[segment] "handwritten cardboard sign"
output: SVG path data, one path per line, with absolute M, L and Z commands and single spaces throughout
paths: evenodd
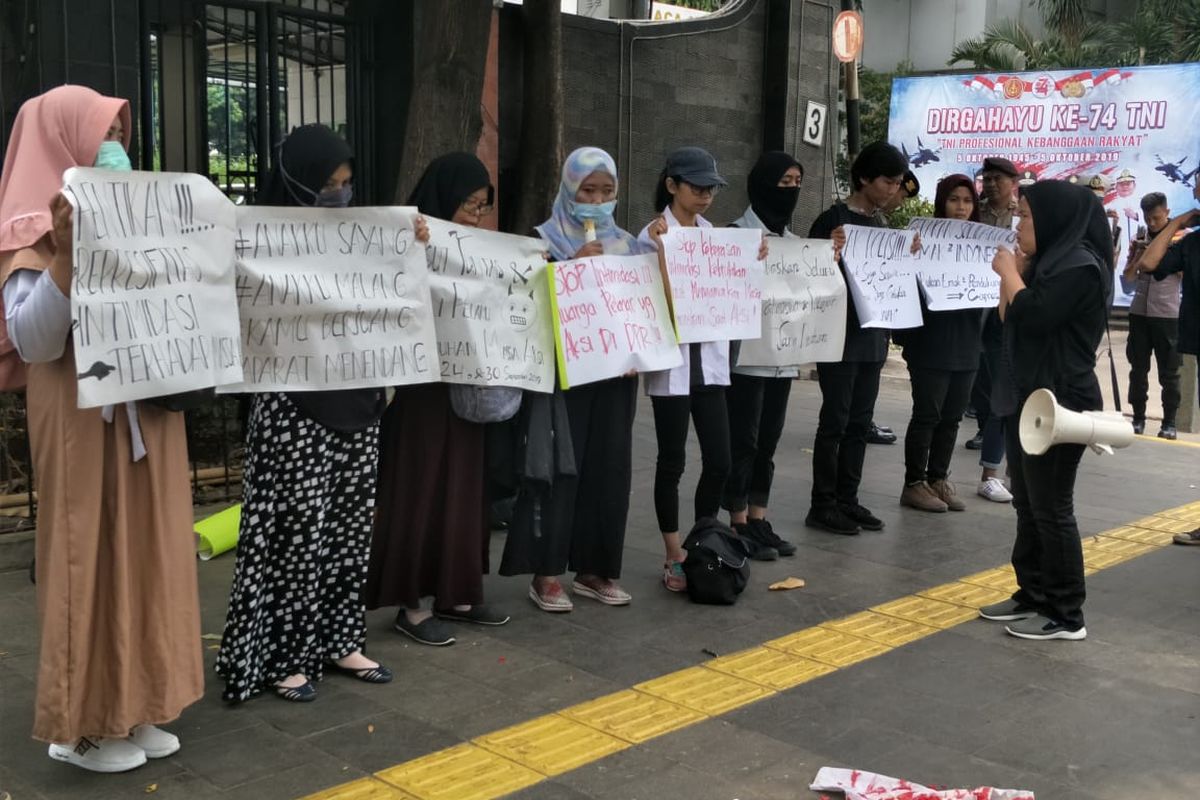
M 554 379 L 554 342 L 546 268 L 546 244 L 539 239 L 503 234 L 428 218 L 431 237 L 426 249 L 436 329 L 440 381 L 485 386 L 506 386 L 551 393 Z
M 923 323 L 915 274 L 910 253 L 915 231 L 845 225 L 847 241 L 842 254 L 852 298 L 862 327 L 897 329 L 919 327 Z
M 337 208 L 239 207 L 234 252 L 237 262 L 237 294 L 243 358 L 241 382 L 220 389 L 225 392 L 319 390 L 396 386 L 437 380 L 436 345 L 424 250 L 414 237 L 414 207 Z
M 634 256 L 604 256 L 551 264 L 548 269 L 560 381 L 564 389 L 622 375 L 631 370 L 650 371 L 672 368 L 682 363 L 665 295 L 657 254 Z
M 74 271 L 70 295 L 78 383 L 78 407 L 86 408 L 201 389 L 236 379 L 240 373 L 237 311 L 229 246 L 233 234 L 235 208 L 213 184 L 196 174 L 123 172 L 73 167 L 64 175 L 64 191 L 74 208 Z
M 943 219 L 917 218 L 910 221 L 909 228 L 920 233 L 922 248 L 912 260 L 917 279 L 930 310 L 937 311 L 973 308 L 992 308 L 998 304 L 1000 280 L 991 267 L 992 258 L 999 247 L 1015 248 L 1015 235 L 1013 231 L 970 221 Z
M 738 366 L 791 367 L 809 363 L 839 361 L 843 353 L 848 299 L 846 284 L 834 259 L 832 243 L 827 240 L 788 238 L 770 238 L 770 251 L 765 263 L 765 288 L 762 303 L 762 338 L 742 342 L 738 358 Z
M 673 227 L 662 238 L 676 328 L 681 343 L 754 339 L 761 335 L 761 304 L 764 278 L 763 263 L 757 259 L 762 237 L 762 231 L 732 228 Z

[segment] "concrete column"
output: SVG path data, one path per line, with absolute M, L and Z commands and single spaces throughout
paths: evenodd
M 1180 384 L 1181 400 L 1177 415 L 1177 429 L 1182 432 L 1195 433 L 1200 426 L 1196 412 L 1198 407 L 1197 382 L 1197 357 L 1193 355 L 1183 355 L 1180 373 Z

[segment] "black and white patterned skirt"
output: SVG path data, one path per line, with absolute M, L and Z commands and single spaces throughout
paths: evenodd
M 216 671 L 226 681 L 225 701 L 240 702 L 294 674 L 301 673 L 313 682 L 321 679 L 324 665 L 363 648 L 366 630 L 362 589 L 366 574 L 374 511 L 378 445 L 378 423 L 358 432 L 339 432 L 322 426 L 301 413 L 283 394 L 267 393 L 254 397 L 248 424 L 243 482 L 243 502 L 236 567 Z

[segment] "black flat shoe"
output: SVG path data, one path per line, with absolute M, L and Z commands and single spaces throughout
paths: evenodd
M 368 668 L 354 668 L 341 666 L 335 662 L 330 662 L 330 667 L 338 672 L 368 683 L 379 684 L 390 683 L 393 679 L 393 674 L 391 670 L 381 665 Z
M 316 689 L 310 681 L 306 681 L 305 683 L 297 687 L 293 687 L 275 686 L 275 691 L 278 696 L 285 700 L 292 702 L 311 702 L 316 699 L 317 694 Z
M 435 609 L 434 614 L 439 618 L 452 621 L 470 623 L 488 626 L 502 626 L 509 622 L 510 616 L 498 611 L 485 604 L 477 604 L 464 611 L 452 609 Z

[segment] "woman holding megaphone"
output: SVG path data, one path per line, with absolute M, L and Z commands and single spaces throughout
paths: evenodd
M 993 389 L 993 406 L 1007 417 L 1006 431 L 1017 531 L 1012 560 L 1019 588 L 1010 599 L 979 609 L 982 618 L 1007 622 L 1006 631 L 1019 638 L 1080 640 L 1086 637 L 1082 607 L 1085 596 L 1084 569 L 1081 543 L 1073 509 L 1074 484 L 1085 444 L 1056 443 L 1040 455 L 1030 455 L 1021 446 L 1017 417 L 1027 399 L 1038 389 L 1050 389 L 1062 407 L 1078 412 L 1102 409 L 1103 400 L 1095 373 L 1095 353 L 1105 329 L 1107 309 L 1113 292 L 1113 251 L 1102 203 L 1088 189 L 1060 181 L 1043 181 L 1024 189 L 1020 199 L 1016 254 L 1002 247 L 993 259 L 993 269 L 1001 278 L 999 313 L 1004 322 L 1003 364 Z

